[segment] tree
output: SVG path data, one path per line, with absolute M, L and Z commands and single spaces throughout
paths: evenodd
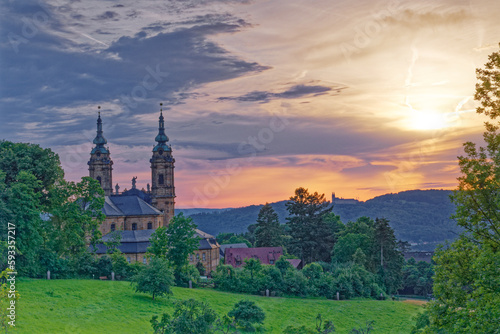
M 258 216 L 257 221 L 257 226 L 255 231 L 256 247 L 277 247 L 282 245 L 281 228 L 279 221 L 278 215 L 269 203 L 266 203 L 261 209 Z
M 326 201 L 324 194 L 321 195 L 316 192 L 311 195 L 306 188 L 296 188 L 295 193 L 285 205 L 290 215 L 287 219 L 287 225 L 289 226 L 291 236 L 289 252 L 301 258 L 304 264 L 321 260 L 329 260 L 331 249 L 333 245 L 334 237 L 330 227 L 325 220 L 326 215 L 331 212 L 332 208 L 330 202 Z
M 388 293 L 395 293 L 401 287 L 402 281 L 402 270 L 404 263 L 404 258 L 399 250 L 397 241 L 393 230 L 390 226 L 388 220 L 384 218 L 376 218 L 374 225 L 374 246 L 380 250 L 380 264 L 379 273 L 381 283 L 385 286 Z M 375 250 L 372 254 L 379 254 Z
M 241 300 L 235 304 L 233 308 L 228 314 L 229 317 L 233 317 L 238 325 L 244 328 L 249 331 L 254 331 L 254 324 L 262 324 L 265 319 L 265 314 L 263 310 L 252 301 L 248 300 Z
M 135 285 L 135 291 L 137 292 L 148 293 L 152 295 L 152 299 L 154 300 L 156 296 L 168 295 L 172 294 L 170 288 L 174 283 L 174 279 L 172 270 L 169 266 L 167 261 L 163 259 L 153 257 L 145 268 L 133 277 L 132 280 L 131 285 Z
M 172 317 L 164 312 L 161 321 L 158 321 L 158 316 L 152 316 L 151 323 L 155 334 L 171 333 L 182 334 L 209 334 L 214 333 L 214 324 L 217 319 L 217 316 L 214 310 L 206 303 L 192 299 L 181 301 L 175 303 L 175 309 Z
M 16 180 L 10 180 L 9 186 L 7 186 L 5 172 L 0 172 L 0 183 L 4 189 L 0 195 L 5 211 L 0 211 L 0 216 L 2 240 L 8 241 L 7 235 L 8 227 L 15 226 L 16 240 L 15 239 L 16 253 L 16 266 L 19 273 L 25 274 L 31 276 L 36 276 L 40 271 L 39 259 L 44 249 L 44 233 L 44 222 L 40 216 L 43 209 L 41 201 L 42 195 L 36 190 L 42 186 L 42 182 L 35 177 L 32 173 L 23 170 L 19 172 Z
M 262 266 L 259 259 L 252 258 L 248 258 L 244 260 L 245 264 L 244 265 L 245 270 L 247 270 L 249 271 L 251 276 L 251 280 L 253 280 L 254 274 L 260 271 L 260 270 Z
M 182 273 L 189 262 L 188 258 L 198 247 L 199 242 L 195 235 L 196 226 L 190 217 L 184 217 L 183 212 L 171 219 L 169 227 L 160 227 L 153 233 L 150 239 L 151 246 L 148 248 L 148 252 L 157 258 L 162 258 L 168 260 L 173 268 L 177 284 L 184 284 L 181 281 Z
M 171 220 L 167 228 L 166 233 L 168 235 L 167 242 L 168 251 L 167 254 L 167 258 L 172 264 L 173 268 L 177 271 L 188 264 L 188 258 L 198 247 L 199 243 L 198 238 L 195 237 L 196 230 L 196 226 L 190 217 L 184 217 L 183 213 L 180 213 Z
M 0 170 L 5 171 L 4 181 L 8 188 L 13 183 L 18 182 L 18 175 L 22 170 L 34 176 L 36 180 L 41 181 L 34 189 L 35 193 L 40 193 L 45 199 L 41 201 L 45 205 L 49 201 L 48 196 L 48 190 L 59 181 L 63 179 L 64 173 L 62 169 L 58 155 L 49 149 L 42 149 L 39 145 L 26 143 L 15 143 L 7 141 L 0 141 Z
M 478 147 L 470 141 L 464 144 L 465 155 L 458 158 L 462 175 L 458 179 L 459 183 L 458 188 L 451 197 L 456 206 L 455 221 L 466 230 L 458 239 L 447 248 L 439 248 L 434 256 L 436 273 L 434 283 L 434 295 L 436 300 L 429 305 L 429 325 L 426 332 L 473 333 L 496 333 L 500 327 L 500 276 L 498 272 L 500 265 L 500 139 L 498 118 L 500 114 L 500 51 L 490 55 L 485 68 L 476 70 L 478 81 L 476 88 L 475 99 L 481 103 L 476 111 L 489 117 L 490 121 L 486 122 L 483 136 L 486 147 Z
M 163 226 L 161 226 L 154 231 L 149 239 L 150 243 L 150 247 L 148 247 L 147 252 L 151 255 L 158 258 L 166 259 L 167 253 L 169 249 L 169 243 L 168 239 L 167 228 Z
M 104 192 L 98 181 L 88 177 L 83 177 L 79 183 L 69 182 L 62 180 L 52 188 L 51 195 L 50 222 L 52 226 L 52 232 L 50 240 L 56 253 L 63 256 L 70 256 L 87 251 L 87 243 L 89 243 L 94 250 L 101 237 L 99 229 L 100 224 L 104 221 L 105 216 L 102 210 L 104 203 Z

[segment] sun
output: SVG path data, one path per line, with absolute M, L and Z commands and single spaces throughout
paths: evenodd
M 448 127 L 448 123 L 444 114 L 433 110 L 412 110 L 409 119 L 409 124 L 412 129 L 421 130 L 434 130 L 443 128 Z

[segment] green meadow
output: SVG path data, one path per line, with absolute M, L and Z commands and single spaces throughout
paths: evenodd
M 254 301 L 265 311 L 266 315 L 263 332 L 268 333 L 282 333 L 283 329 L 290 325 L 301 325 L 314 326 L 315 318 L 319 312 L 324 318 L 333 320 L 338 333 L 349 333 L 351 329 L 361 327 L 369 320 L 374 320 L 375 333 L 409 333 L 412 326 L 412 317 L 422 310 L 422 306 L 401 302 L 368 300 L 364 299 L 344 301 L 335 301 L 323 299 L 281 298 L 271 298 L 222 292 L 211 289 L 195 289 L 173 288 L 173 295 L 168 298 L 164 297 L 153 301 L 149 295 L 134 292 L 129 282 L 88 280 L 43 280 L 25 279 L 17 282 L 17 287 L 21 297 L 17 305 L 16 333 L 107 333 L 153 333 L 149 321 L 153 315 L 160 315 L 164 312 L 172 313 L 174 301 L 192 298 L 206 302 L 220 315 L 227 313 L 237 301 L 246 298 Z

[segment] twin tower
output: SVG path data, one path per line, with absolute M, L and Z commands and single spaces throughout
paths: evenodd
M 151 166 L 151 181 L 152 187 L 146 191 L 142 191 L 135 189 L 135 182 L 134 180 L 132 190 L 121 194 L 118 191 L 119 187 L 116 184 L 116 190 L 113 194 L 112 178 L 113 162 L 111 159 L 109 148 L 104 146 L 107 142 L 103 135 L 102 122 L 99 111 L 97 122 L 97 134 L 93 142 L 96 146 L 92 149 L 90 159 L 88 163 L 89 169 L 89 176 L 98 181 L 103 189 L 106 196 L 117 196 L 132 195 L 139 196 L 157 209 L 163 212 L 164 217 L 164 221 L 163 225 L 167 225 L 170 220 L 174 215 L 175 199 L 174 174 L 174 166 L 175 160 L 172 155 L 172 147 L 167 143 L 169 139 L 165 132 L 164 118 L 160 110 L 158 134 L 155 138 L 156 144 L 153 149 L 153 154 L 150 160 Z

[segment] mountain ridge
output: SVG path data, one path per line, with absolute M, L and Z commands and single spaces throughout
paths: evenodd
M 378 196 L 363 202 L 361 201 L 342 205 L 342 199 L 333 206 L 333 212 L 338 215 L 344 223 L 355 220 L 360 217 L 365 216 L 372 218 L 388 218 L 391 226 L 395 231 L 396 237 L 401 240 L 411 242 L 413 250 L 433 250 L 437 244 L 441 244 L 447 240 L 453 240 L 461 230 L 450 217 L 456 210 L 449 197 L 453 191 L 447 190 L 430 189 L 432 190 L 410 190 L 397 193 L 391 193 Z M 199 229 L 214 235 L 223 232 L 241 233 L 246 232 L 248 226 L 255 223 L 262 204 L 238 208 L 218 209 L 180 209 L 176 211 L 191 217 Z M 284 224 L 288 215 L 285 205 L 288 200 L 270 203 L 279 216 L 280 223 Z

